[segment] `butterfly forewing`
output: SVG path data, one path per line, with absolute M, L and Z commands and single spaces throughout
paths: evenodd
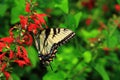
M 49 62 L 52 60 L 55 55 L 55 54 L 57 51 L 57 47 L 61 45 L 62 44 L 63 44 L 75 35 L 75 33 L 68 29 L 60 28 L 50 28 L 46 29 L 42 31 L 36 36 L 33 38 L 36 39 L 35 42 L 36 47 L 38 51 L 39 55 L 40 54 L 39 58 L 40 56 L 41 61 L 46 62 L 46 61 Z

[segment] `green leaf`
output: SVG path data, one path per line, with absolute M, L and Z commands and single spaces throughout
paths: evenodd
M 96 71 L 100 74 L 103 79 L 104 80 L 110 80 L 110 79 L 103 65 L 101 64 L 96 64 L 96 66 L 94 67 Z
M 12 79 L 9 80 L 20 80 L 20 77 L 14 73 L 11 74 L 12 78 Z
M 67 14 L 69 9 L 68 4 L 68 0 L 61 0 L 61 2 L 57 4 L 55 4 L 56 9 L 57 8 L 61 8 L 60 9 Z
M 74 15 L 76 22 L 76 29 L 78 27 L 80 20 L 82 16 L 82 12 L 78 12 L 80 13 L 75 14 L 75 17 Z
M 0 16 L 4 16 L 6 11 L 8 7 L 6 4 L 0 4 Z
M 120 0 L 117 0 L 118 4 L 120 4 Z
M 90 37 L 91 38 L 96 37 L 99 33 L 99 31 L 95 29 L 91 30 L 93 31 L 88 31 L 84 29 L 81 29 L 78 33 L 78 35 L 82 37 L 83 39 L 87 41 Z
M 92 57 L 92 56 L 90 51 L 85 51 L 83 54 L 84 61 L 87 63 L 89 63 L 91 61 Z
M 18 0 L 20 1 L 16 0 L 15 1 L 16 6 L 12 8 L 11 13 L 11 23 L 14 24 L 19 21 L 19 16 L 25 13 L 25 0 Z
M 75 26 L 76 24 L 75 19 L 73 15 L 70 14 L 66 16 L 65 19 L 65 25 L 72 30 L 75 30 Z
M 50 79 L 55 80 L 64 80 L 66 73 L 62 71 L 59 71 L 55 73 L 53 72 L 48 72 L 43 78 L 43 80 L 52 80 Z
M 32 64 L 32 67 L 36 67 L 37 63 L 39 60 L 38 54 L 33 46 L 28 47 L 26 48 L 28 52 L 28 57 L 29 57 Z

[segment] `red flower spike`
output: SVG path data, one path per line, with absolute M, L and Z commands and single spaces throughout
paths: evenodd
M 32 31 L 37 29 L 38 27 L 38 25 L 31 23 L 30 24 L 28 27 L 28 31 Z
M 17 57 L 22 57 L 22 52 L 21 54 L 20 46 L 17 46 Z
M 7 46 L 5 43 L 1 42 L 0 43 L 0 52 L 2 52 L 3 48 Z
M 23 57 L 24 61 L 28 64 L 30 64 L 30 60 L 26 57 Z
M 0 59 L 1 61 L 4 57 L 6 53 L 2 53 L 1 55 L 0 53 Z
M 36 14 L 37 17 L 41 25 L 42 24 L 46 24 L 46 23 L 43 17 L 48 16 L 45 14 Z
M 30 3 L 27 2 L 26 5 L 26 12 L 31 12 L 30 7 Z
M 115 7 L 115 9 L 118 13 L 120 10 L 120 4 L 116 4 Z
M 1 70 L 2 72 L 6 70 L 5 69 L 7 65 L 8 64 L 3 64 Z
M 3 72 L 6 78 L 6 80 L 8 80 L 10 76 L 10 73 L 6 71 Z
M 30 34 L 26 34 L 23 39 L 25 41 L 24 44 L 28 45 L 32 45 L 33 39 L 31 35 Z
M 10 37 L 3 37 L 5 38 L 1 38 L 0 40 L 7 43 L 11 44 L 14 40 L 14 38 Z
M 20 21 L 22 28 L 22 29 L 26 29 L 27 28 L 28 18 L 21 15 L 20 17 Z
M 12 59 L 14 56 L 14 54 L 12 50 L 10 50 L 9 59 Z
M 23 56 L 27 57 L 27 53 L 26 49 L 22 46 L 21 48 L 23 53 Z
M 24 60 L 14 60 L 14 62 L 18 63 L 19 66 L 22 67 L 27 64 Z

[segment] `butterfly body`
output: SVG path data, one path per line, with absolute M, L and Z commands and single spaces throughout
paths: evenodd
M 75 35 L 75 33 L 68 29 L 60 28 L 50 28 L 43 30 L 44 31 L 40 31 L 37 35 L 34 36 L 35 44 L 36 47 L 38 51 L 40 60 L 41 60 L 43 64 L 49 64 L 50 60 L 51 62 L 55 56 L 56 52 L 57 52 L 57 48 L 61 45 L 65 43 L 71 38 Z

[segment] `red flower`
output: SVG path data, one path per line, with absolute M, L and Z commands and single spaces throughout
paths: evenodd
M 37 17 L 41 25 L 42 24 L 46 24 L 46 23 L 43 17 L 48 16 L 45 14 L 36 14 Z
M 30 34 L 26 34 L 23 39 L 24 40 L 25 40 L 24 44 L 28 45 L 32 45 L 33 39 L 31 35 Z
M 26 29 L 27 28 L 28 18 L 21 15 L 20 18 L 20 22 L 23 29 Z
M 28 64 L 30 63 L 30 61 L 27 57 L 23 57 L 24 61 Z
M 6 47 L 6 44 L 2 42 L 0 42 L 0 52 L 2 52 L 3 48 Z
M 30 3 L 27 2 L 26 5 L 26 12 L 31 12 L 30 7 Z
M 22 53 L 24 57 L 27 57 L 27 51 L 26 50 L 22 45 L 21 49 L 22 47 Z
M 12 43 L 14 40 L 14 38 L 10 37 L 3 37 L 5 38 L 1 38 L 0 40 L 7 43 Z
M 11 74 L 6 71 L 3 72 L 6 78 L 6 80 L 8 80 L 10 76 L 10 75 Z
M 38 26 L 37 24 L 30 23 L 30 25 L 28 27 L 28 31 L 30 31 L 34 33 L 35 34 L 36 34 Z
M 1 61 L 4 57 L 6 53 L 2 53 L 1 55 L 0 53 L 0 59 Z
M 44 14 L 36 14 L 36 13 L 30 17 L 32 18 L 30 19 L 34 20 L 34 23 L 39 25 L 46 24 L 46 21 L 45 23 L 44 17 L 48 15 Z
M 22 55 L 21 51 L 20 46 L 17 46 L 17 55 L 18 57 L 22 57 Z
M 3 63 L 1 70 L 2 72 L 6 70 L 5 69 L 7 65 L 6 62 L 4 65 Z
M 22 67 L 27 64 L 24 60 L 15 60 L 14 62 L 18 63 L 19 66 Z
M 119 12 L 120 10 L 120 4 L 116 4 L 115 7 L 116 11 Z
M 14 54 L 12 50 L 10 50 L 9 59 L 12 59 L 14 56 Z
M 88 19 L 87 18 L 85 22 L 88 27 L 91 23 L 93 21 L 91 20 L 93 19 L 89 18 Z

